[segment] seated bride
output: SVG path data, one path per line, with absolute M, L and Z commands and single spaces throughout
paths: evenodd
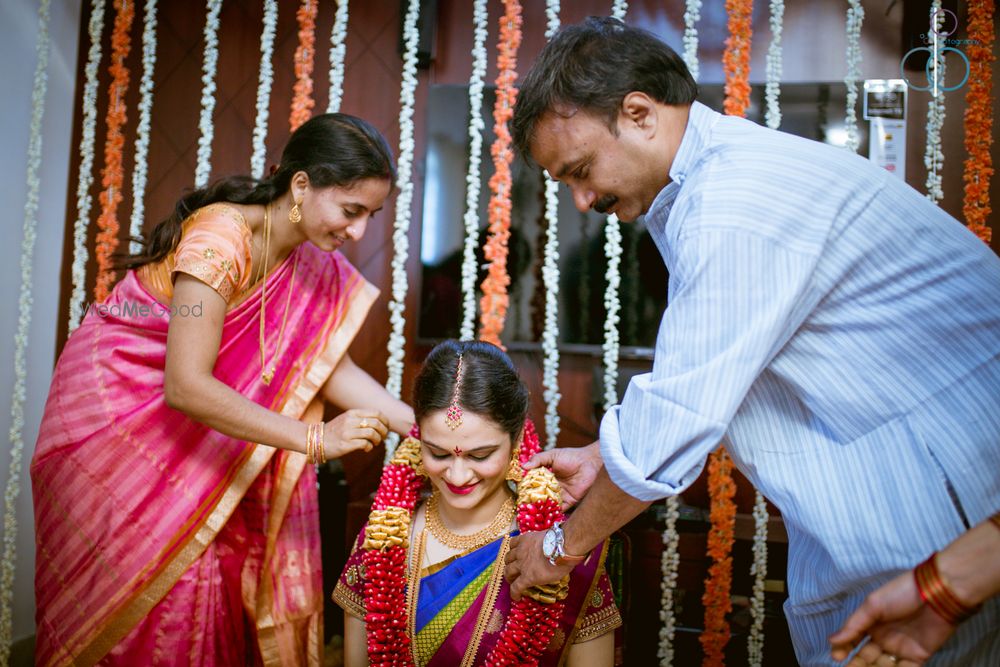
M 615 664 L 614 629 L 622 624 L 604 568 L 606 542 L 582 559 L 563 582 L 531 591 L 514 603 L 503 575 L 510 539 L 521 530 L 546 530 L 562 519 L 557 480 L 543 467 L 525 472 L 520 464 L 538 451 L 538 438 L 527 418 L 528 392 L 507 355 L 490 343 L 446 341 L 431 350 L 415 383 L 413 403 L 418 429 L 399 445 L 390 464 L 385 467 L 369 520 L 359 536 L 334 592 L 334 600 L 345 609 L 345 666 L 426 664 L 431 667 L 456 667 L 460 665 L 528 664 L 608 667 Z

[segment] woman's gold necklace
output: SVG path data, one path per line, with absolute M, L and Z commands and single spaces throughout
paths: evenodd
M 273 379 L 276 371 L 277 355 L 280 348 L 287 320 L 294 285 L 298 255 L 294 260 L 292 274 L 283 316 L 279 330 L 271 365 L 268 369 L 265 357 L 265 331 L 266 309 L 266 283 L 268 272 L 268 261 L 271 232 L 271 219 L 270 212 L 271 204 L 269 203 L 265 206 L 264 217 L 264 236 L 263 273 L 261 291 L 261 305 L 259 323 L 259 343 L 261 370 L 261 380 L 265 385 L 269 385 Z
M 469 535 L 456 534 L 450 530 L 442 523 L 438 509 L 438 496 L 435 492 L 428 500 L 426 518 L 427 527 L 431 533 L 441 544 L 452 549 L 466 551 L 476 549 L 489 543 L 508 532 L 516 512 L 515 502 L 511 496 L 507 498 L 494 519 L 490 524 L 481 530 Z

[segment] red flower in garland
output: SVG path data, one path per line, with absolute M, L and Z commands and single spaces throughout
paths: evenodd
M 115 281 L 115 272 L 112 265 L 112 258 L 118 247 L 119 224 L 117 218 L 117 207 L 122 200 L 124 135 L 122 129 L 126 121 L 125 97 L 129 82 L 129 71 L 125 64 L 131 45 L 129 33 L 134 15 L 134 3 L 127 0 L 118 0 L 112 36 L 112 53 L 109 71 L 113 78 L 109 90 L 109 103 L 106 117 L 107 135 L 105 146 L 105 163 L 102 173 L 101 212 L 97 220 L 98 232 L 96 239 L 97 278 L 95 288 L 95 300 L 102 303 L 108 296 Z

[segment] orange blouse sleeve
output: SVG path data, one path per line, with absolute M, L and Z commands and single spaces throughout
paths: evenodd
M 245 221 L 236 209 L 223 205 L 210 205 L 194 213 L 175 251 L 175 260 L 171 275 L 172 281 L 178 272 L 193 276 L 214 289 L 229 303 L 234 296 L 242 292 L 247 287 L 250 278 L 251 248 L 251 233 Z

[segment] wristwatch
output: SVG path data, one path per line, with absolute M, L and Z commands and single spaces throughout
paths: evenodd
M 545 557 L 553 566 L 572 565 L 576 565 L 584 560 L 586 556 L 577 556 L 565 554 L 564 545 L 564 531 L 563 533 L 561 522 L 557 522 L 544 533 L 542 545 L 542 552 Z

